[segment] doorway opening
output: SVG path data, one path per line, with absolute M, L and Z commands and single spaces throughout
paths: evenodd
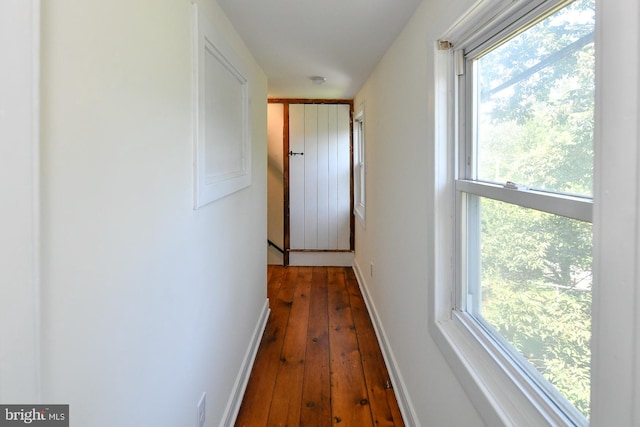
M 353 188 L 353 100 L 268 99 L 268 263 L 283 265 L 307 265 L 352 266 L 354 241 Z

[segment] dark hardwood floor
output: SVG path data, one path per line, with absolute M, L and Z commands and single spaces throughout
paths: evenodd
M 238 427 L 284 426 L 404 426 L 401 415 L 371 321 L 352 269 L 337 267 L 292 267 L 268 266 L 268 294 L 271 312 L 257 355 L 236 423 Z

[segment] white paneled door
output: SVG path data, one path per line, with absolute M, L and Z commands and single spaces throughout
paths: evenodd
M 291 104 L 289 112 L 289 172 L 290 194 L 290 250 L 350 250 L 350 107 L 346 104 Z

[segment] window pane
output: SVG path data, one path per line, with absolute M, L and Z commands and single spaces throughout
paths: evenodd
M 592 196 L 592 184 L 594 107 L 594 0 L 579 0 L 560 10 L 474 61 L 476 76 L 476 170 L 475 179 L 501 183 L 512 181 L 539 189 Z
M 590 379 L 591 295 L 592 280 L 591 263 L 592 236 L 591 224 L 485 198 L 478 198 L 480 202 L 480 282 L 481 302 L 477 316 L 490 325 L 545 378 L 552 384 L 580 411 L 588 418 L 589 412 Z

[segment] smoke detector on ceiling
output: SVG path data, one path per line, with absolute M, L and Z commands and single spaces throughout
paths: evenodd
M 321 85 L 325 83 L 326 82 L 326 78 L 321 76 L 313 76 L 309 78 L 312 82 L 313 83 L 317 85 Z

